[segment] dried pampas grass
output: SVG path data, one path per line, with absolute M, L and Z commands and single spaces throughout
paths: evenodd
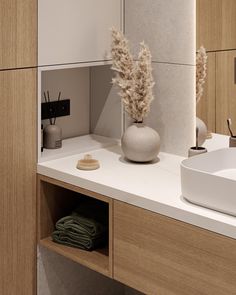
M 207 56 L 205 48 L 202 45 L 197 52 L 196 57 L 196 102 L 198 103 L 200 100 L 203 94 L 204 89 L 203 85 L 204 86 L 207 74 Z
M 152 91 L 154 84 L 152 73 L 151 58 L 151 54 L 147 45 L 143 41 L 140 45 L 141 48 L 138 57 L 138 61 L 135 62 L 128 45 L 128 41 L 121 32 L 113 28 L 112 29 L 112 46 L 111 50 L 113 62 L 112 68 L 116 73 L 116 77 L 111 81 L 121 88 L 120 95 L 126 111 L 135 122 L 142 122 L 149 112 L 150 110 L 150 105 L 154 97 Z

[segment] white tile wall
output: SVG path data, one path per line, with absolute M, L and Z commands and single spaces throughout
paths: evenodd
M 149 45 L 153 59 L 154 78 L 156 83 L 154 93 L 156 98 L 152 105 L 150 114 L 146 122 L 158 131 L 161 137 L 161 150 L 165 152 L 186 156 L 188 148 L 193 145 L 194 139 L 195 113 L 195 34 L 195 0 L 125 0 L 125 31 L 130 43 L 132 49 L 137 55 L 137 50 L 140 42 L 144 40 Z
M 122 130 L 122 113 L 121 100 L 118 94 L 118 89 L 112 85 L 111 81 L 112 81 L 113 72 L 110 65 L 106 66 L 100 67 L 95 67 L 91 68 L 91 88 L 90 105 L 91 132 L 99 135 L 106 136 L 114 138 L 121 138 Z
M 127 36 L 131 43 L 133 49 L 136 53 L 137 51 L 139 43 L 144 40 L 150 47 L 154 61 L 171 63 L 190 64 L 195 64 L 195 16 L 195 0 L 125 0 L 125 31 Z
M 194 87 L 195 83 L 195 67 L 189 66 L 160 63 L 153 63 L 153 72 L 156 83 L 154 87 L 154 92 L 155 98 L 151 105 L 151 111 L 146 121 L 149 126 L 157 130 L 161 138 L 161 150 L 170 153 L 187 156 L 188 147 L 192 146 L 194 139 L 194 129 L 195 105 L 193 100 L 195 89 Z

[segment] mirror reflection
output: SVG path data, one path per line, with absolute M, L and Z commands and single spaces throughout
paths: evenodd
M 232 128 L 235 134 L 236 132 L 236 0 L 197 0 L 197 49 L 202 46 L 206 49 L 207 57 L 207 75 L 205 84 L 203 94 L 200 100 L 197 104 L 197 116 L 204 121 L 207 126 L 208 131 L 216 133 L 225 134 L 229 135 L 227 124 L 227 119 L 231 117 L 232 123 Z

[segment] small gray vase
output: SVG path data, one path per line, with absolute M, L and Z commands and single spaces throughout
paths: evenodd
M 196 117 L 196 127 L 197 127 L 199 131 L 198 140 L 199 146 L 202 146 L 206 140 L 207 138 L 207 127 L 206 125 L 200 118 Z
M 60 127 L 58 125 L 52 124 L 53 125 L 48 125 L 44 128 L 43 133 L 43 144 L 44 148 L 49 149 L 57 149 L 62 147 L 62 131 Z
M 134 123 L 128 127 L 123 135 L 121 142 L 121 146 L 124 154 L 127 159 L 136 162 L 149 162 L 155 160 L 160 150 L 160 137 L 158 133 L 153 129 L 149 127 L 142 123 Z

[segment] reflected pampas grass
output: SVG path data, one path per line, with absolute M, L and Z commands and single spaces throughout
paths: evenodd
M 196 57 L 196 103 L 200 103 L 199 102 L 203 94 L 205 81 L 206 81 L 207 71 L 207 54 L 205 49 L 202 45 L 197 52 Z

